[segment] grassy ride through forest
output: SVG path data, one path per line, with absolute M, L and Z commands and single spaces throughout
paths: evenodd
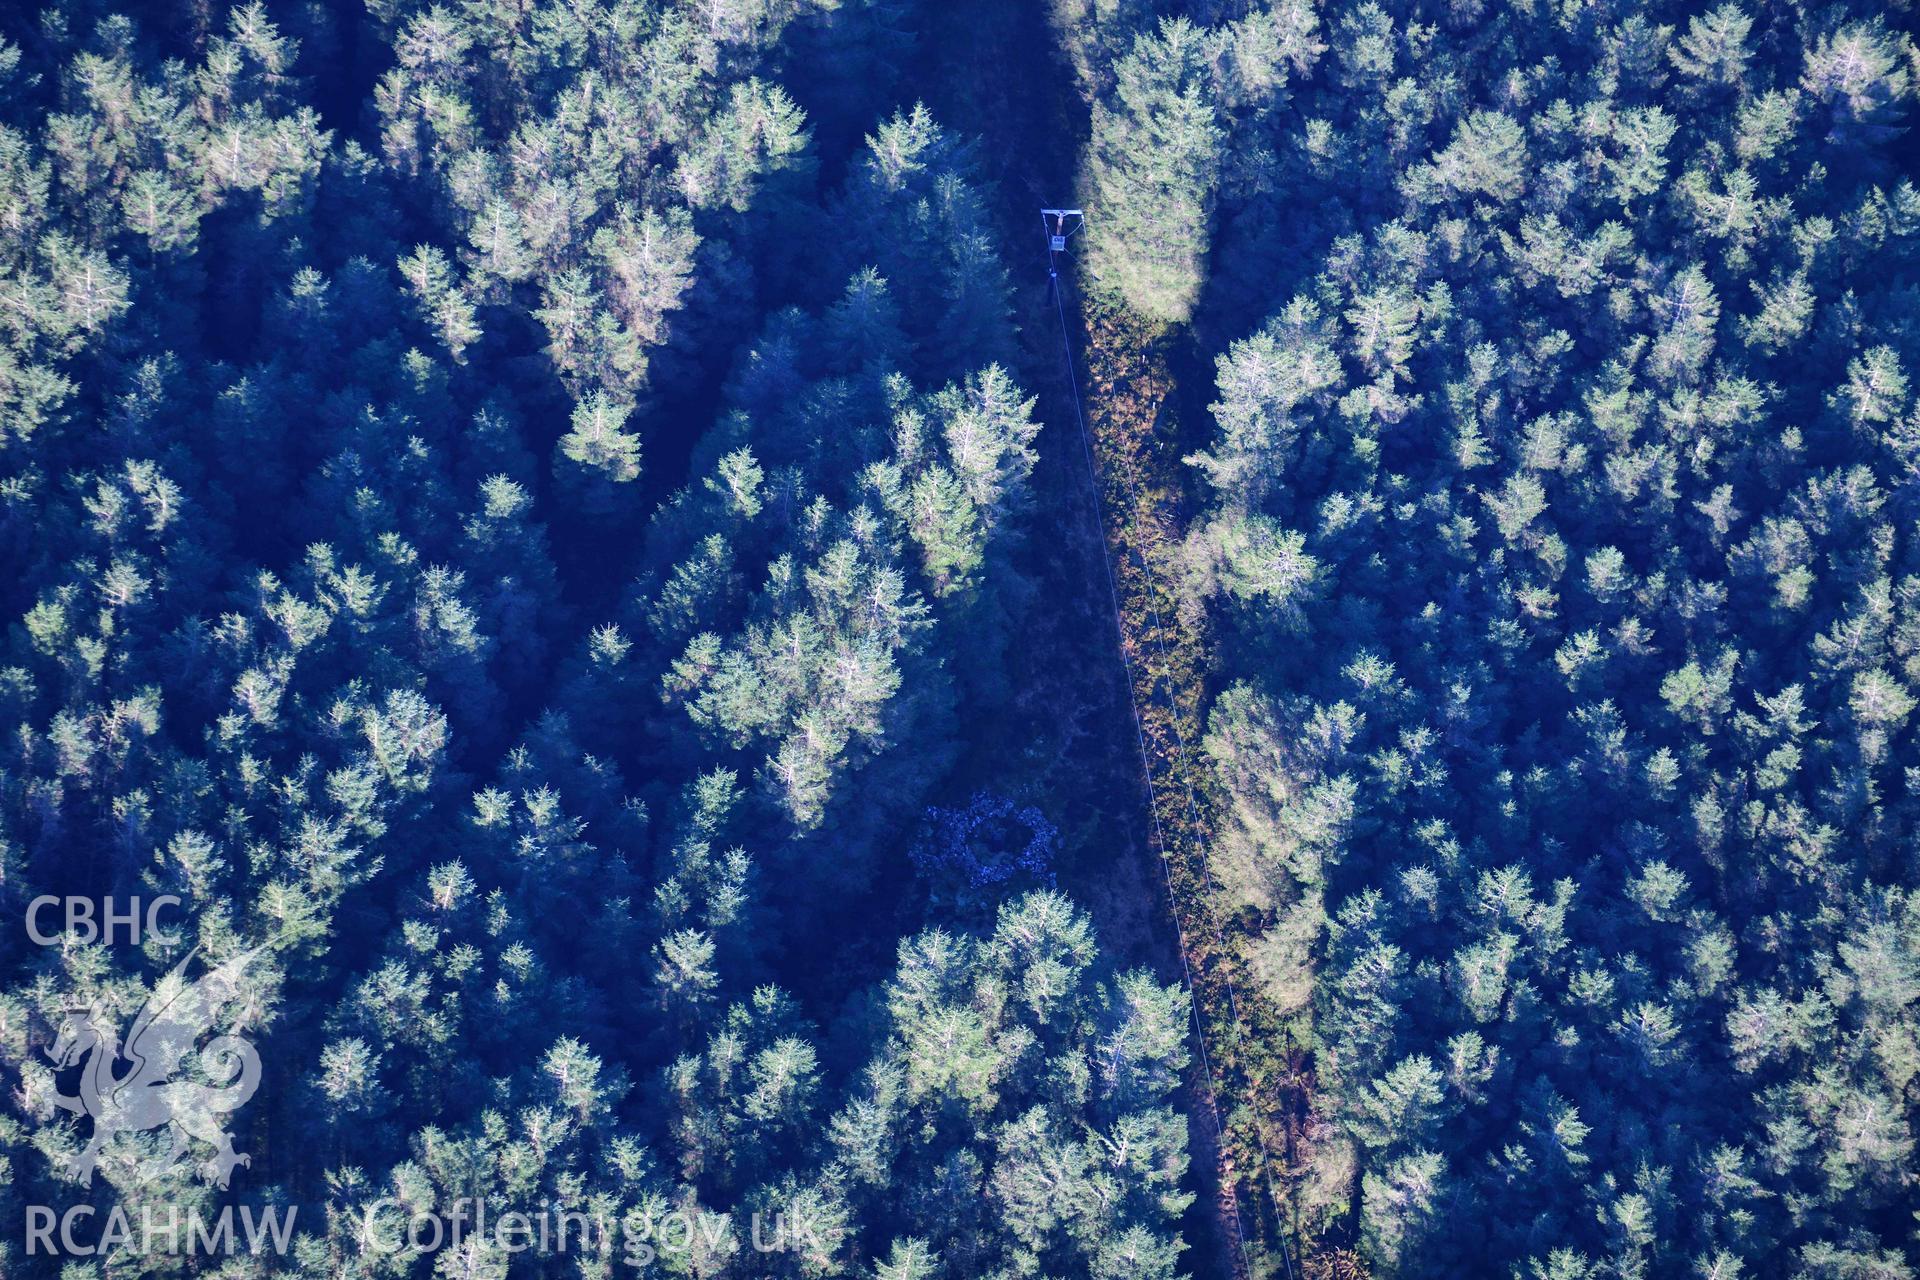
M 1111 310 L 1082 316 L 1077 288 L 1065 291 L 1070 344 L 1090 380 L 1082 389 L 1098 461 L 1091 479 L 1081 456 L 1050 298 L 1040 287 L 1038 205 L 1068 197 L 1088 121 L 1038 9 L 992 6 L 941 19 L 947 30 L 929 44 L 936 65 L 925 76 L 937 116 L 969 120 L 986 144 L 982 158 L 1003 194 L 1000 227 L 1017 263 L 1029 243 L 1035 251 L 1033 287 L 1019 290 L 1023 379 L 1041 397 L 1045 421 L 1034 482 L 1056 513 L 1060 539 L 1035 550 L 1047 608 L 1036 609 L 1027 696 L 1041 722 L 1054 718 L 1078 728 L 1079 749 L 1053 766 L 1073 773 L 1051 792 L 1090 797 L 1099 866 L 1063 867 L 1063 880 L 1094 912 L 1109 946 L 1148 952 L 1162 972 L 1178 972 L 1183 933 L 1208 1055 L 1219 1054 L 1217 1099 L 1198 1057 L 1189 1073 L 1186 1106 L 1201 1204 L 1189 1218 L 1189 1266 L 1196 1275 L 1249 1273 L 1286 1274 L 1275 1240 L 1280 1223 L 1266 1190 L 1258 1133 L 1273 1155 L 1275 1184 L 1283 1188 L 1296 1086 L 1248 1088 L 1250 1080 L 1291 1079 L 1287 1062 L 1250 1076 L 1226 1045 L 1233 1039 L 1216 923 L 1204 889 L 1204 838 L 1187 798 L 1192 773 L 1175 763 L 1176 736 L 1198 742 L 1202 636 L 1176 622 L 1160 568 L 1179 537 L 1178 451 L 1153 433 L 1173 389 L 1164 342 Z M 1166 845 L 1171 930 L 1138 914 L 1165 894 L 1157 868 L 1162 834 Z M 1106 649 L 1111 632 L 1101 556 L 1109 557 L 1120 601 L 1119 654 Z M 1128 691 L 1138 705 L 1155 801 L 1150 803 L 1126 703 Z
M 1183 520 L 1173 425 L 1174 386 L 1166 337 L 1118 311 L 1093 302 L 1079 311 L 1086 376 L 1085 406 L 1121 632 L 1151 787 L 1155 836 L 1181 934 L 1212 1079 L 1205 1084 L 1221 1095 L 1208 1100 L 1218 1123 L 1217 1175 L 1223 1210 L 1246 1238 L 1235 1268 L 1261 1275 L 1293 1274 L 1290 1178 L 1306 1103 L 1306 1069 L 1288 1028 L 1261 1005 L 1232 946 L 1231 921 L 1221 919 L 1208 866 L 1207 775 L 1189 757 L 1204 726 L 1205 613 L 1184 609 L 1172 588 Z M 1310 1274 L 1335 1274 L 1322 1262 Z

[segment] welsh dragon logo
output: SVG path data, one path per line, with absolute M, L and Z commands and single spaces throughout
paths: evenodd
M 66 1173 L 89 1184 L 102 1152 L 117 1135 L 167 1128 L 170 1146 L 149 1165 L 156 1171 L 187 1155 L 187 1138 L 196 1138 L 216 1149 L 213 1159 L 202 1168 L 222 1188 L 227 1187 L 234 1167 L 251 1163 L 249 1155 L 236 1151 L 221 1118 L 245 1104 L 259 1087 L 260 1059 L 252 1044 L 237 1035 L 218 1035 L 194 1052 L 197 1041 L 211 1029 L 225 1006 L 239 995 L 241 975 L 265 945 L 232 957 L 189 984 L 183 974 L 197 947 L 160 980 L 132 1023 L 123 1047 L 114 1032 L 114 1019 L 98 1005 L 70 1011 L 47 1054 L 61 1069 L 83 1064 L 78 1095 L 55 1094 L 56 1104 L 93 1121 L 90 1142 L 66 1163 Z M 208 1082 L 179 1078 L 191 1054 Z M 117 1063 L 129 1064 L 116 1075 Z

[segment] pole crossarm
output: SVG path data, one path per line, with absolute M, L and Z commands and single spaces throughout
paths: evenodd
M 1050 254 L 1066 250 L 1068 239 L 1084 225 L 1084 213 L 1082 209 L 1044 208 L 1040 211 L 1048 236 Z

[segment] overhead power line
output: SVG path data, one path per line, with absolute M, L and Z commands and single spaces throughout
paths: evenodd
M 1171 852 L 1159 816 L 1158 793 L 1146 740 L 1112 559 L 1106 546 L 1106 508 L 1080 393 L 1058 262 L 1070 239 L 1085 223 L 1082 209 L 1042 209 L 1048 247 L 1049 286 L 1056 313 L 1072 406 L 1101 536 L 1101 557 L 1118 645 L 1127 676 L 1127 695 L 1149 799 L 1150 811 L 1190 1004 L 1199 1056 L 1208 1090 L 1207 1109 L 1213 1124 L 1217 1149 L 1225 1147 L 1225 1131 L 1219 1109 L 1219 1087 L 1209 1050 L 1171 866 Z M 1256 1105 L 1252 1130 L 1279 1233 L 1276 1239 L 1288 1280 L 1296 1275 L 1286 1235 L 1286 1213 L 1274 1180 L 1272 1158 L 1263 1137 Z M 1195 832 L 1201 831 L 1200 815 L 1190 776 L 1187 749 L 1175 716 L 1168 716 L 1175 747 L 1174 759 Z M 1223 968 L 1218 975 L 1227 997 L 1229 1019 L 1237 1060 L 1245 1061 L 1237 994 L 1230 973 Z M 1154 640 L 1161 662 L 1160 682 L 1165 685 L 1171 703 L 1173 688 L 1170 659 L 1161 636 L 1165 626 L 1150 597 L 1146 603 L 1154 619 Z M 1249 1276 L 1253 1269 L 1236 1191 L 1229 1180 L 1225 1186 L 1235 1231 Z M 1198 857 L 1209 900 L 1217 895 L 1204 849 Z M 1134 551 L 1144 578 L 1151 582 L 1153 576 L 1144 555 Z M 1214 941 L 1218 954 L 1225 956 L 1225 939 L 1216 932 Z M 1138 493 L 1128 484 L 1129 506 Z

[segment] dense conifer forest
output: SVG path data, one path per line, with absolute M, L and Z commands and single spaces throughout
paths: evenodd
M 1910 0 L 159 0 L 0 5 L 0 1276 L 748 1280 L 1916 1280 L 1920 1243 L 1920 23 Z M 1037 212 L 1084 209 L 1065 251 L 1049 255 Z

